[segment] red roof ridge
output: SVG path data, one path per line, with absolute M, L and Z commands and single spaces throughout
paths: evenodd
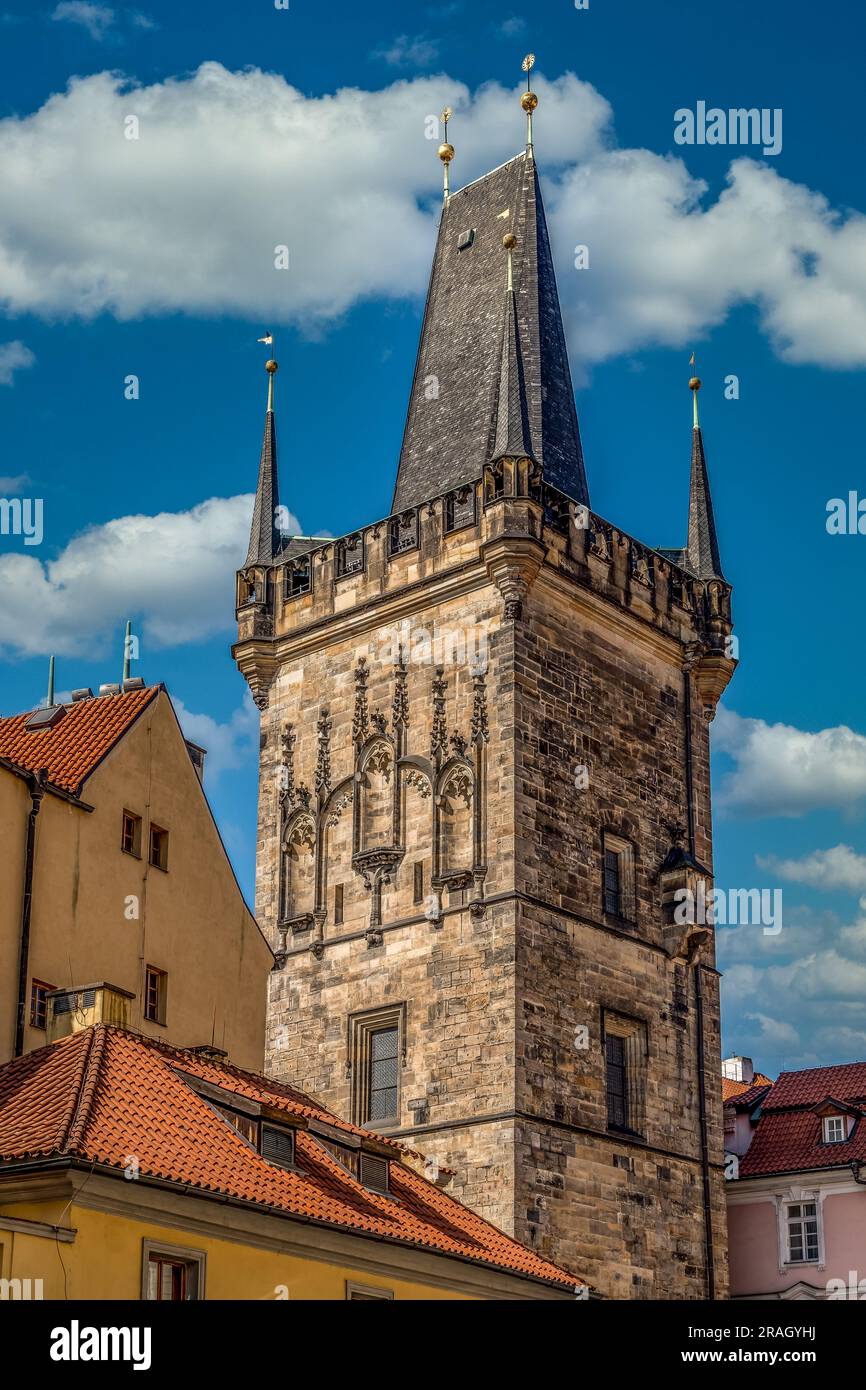
M 100 1076 L 101 1065 L 106 1052 L 107 1042 L 106 1032 L 103 1027 L 97 1026 L 93 1031 L 91 1044 L 87 1050 L 80 1080 L 78 1086 L 78 1101 L 71 1119 L 66 1137 L 66 1151 L 70 1152 L 79 1147 L 88 1123 Z
M 77 1118 L 81 1102 L 82 1088 L 86 1075 L 95 1037 L 95 1031 L 88 1030 L 77 1034 L 73 1034 L 53 1046 L 78 1047 L 82 1054 L 77 1064 L 71 1092 L 70 1102 L 64 1115 L 57 1141 L 57 1148 L 62 1152 L 67 1152 L 70 1135 Z M 44 1054 L 50 1054 L 53 1050 L 51 1044 L 30 1054 L 34 1059 Z

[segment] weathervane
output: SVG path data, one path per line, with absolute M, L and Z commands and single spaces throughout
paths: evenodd
M 532 115 L 538 104 L 538 96 L 531 90 L 530 81 L 530 74 L 536 60 L 534 54 L 528 53 L 522 61 L 522 69 L 527 75 L 527 87 L 521 98 L 521 105 L 527 115 L 527 152 L 533 154 Z
M 274 407 L 274 376 L 278 368 L 277 362 L 272 357 L 265 363 L 265 368 L 268 375 L 268 401 L 267 408 L 268 412 L 272 412 Z M 273 348 L 273 336 L 270 331 L 266 331 L 265 335 L 256 341 L 269 347 Z
M 447 206 L 450 197 L 449 166 L 454 157 L 454 148 L 448 141 L 448 122 L 453 114 L 452 108 L 446 106 L 442 112 L 440 117 L 444 127 L 444 142 L 439 146 L 438 155 L 443 164 L 444 184 L 443 202 Z

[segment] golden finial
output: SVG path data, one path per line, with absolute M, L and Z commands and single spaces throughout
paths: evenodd
M 450 195 L 449 170 L 450 163 L 454 157 L 454 147 L 448 141 L 448 122 L 453 114 L 452 108 L 446 106 L 442 112 L 440 117 L 444 127 L 444 139 L 438 150 L 438 156 L 443 163 L 444 185 L 444 192 L 443 201 L 447 205 Z
M 697 375 L 693 375 L 689 381 L 689 388 L 693 393 L 693 413 L 694 429 L 699 428 L 698 404 L 698 393 L 701 387 L 702 383 L 700 379 Z M 690 358 L 690 366 L 695 367 L 695 353 L 693 352 Z
M 507 292 L 513 291 L 513 275 L 512 254 L 518 243 L 516 235 L 512 232 L 508 232 L 502 238 L 502 245 L 507 253 Z
M 522 61 L 522 69 L 527 75 L 527 87 L 521 98 L 521 105 L 527 116 L 527 153 L 533 153 L 532 114 L 538 104 L 538 97 L 530 88 L 530 74 L 536 60 L 534 54 L 528 53 Z
M 267 408 L 268 412 L 273 412 L 274 406 L 274 378 L 278 368 L 278 363 L 273 359 L 269 359 L 265 365 L 265 369 L 268 374 L 268 401 Z

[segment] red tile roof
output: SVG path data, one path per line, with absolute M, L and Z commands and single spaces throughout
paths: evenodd
M 80 796 L 83 784 L 110 750 L 127 731 L 143 710 L 156 696 L 162 687 L 152 686 L 111 695 L 97 696 L 63 706 L 65 714 L 53 728 L 28 731 L 25 726 L 33 711 L 0 719 L 0 756 L 31 773 L 45 768 L 50 784 Z
M 851 1101 L 866 1098 L 866 1061 L 792 1072 L 781 1072 L 765 1109 L 779 1109 L 802 1105 L 813 1105 L 830 1094 L 840 1100 Z
M 568 1289 L 584 1282 L 508 1237 L 401 1161 L 402 1146 L 392 1140 L 391 1192 L 396 1201 L 367 1189 L 306 1129 L 296 1131 L 296 1162 L 301 1172 L 284 1169 L 266 1160 L 177 1073 L 181 1072 L 289 1115 L 324 1122 L 350 1134 L 366 1137 L 364 1131 L 335 1117 L 306 1095 L 281 1084 L 182 1049 L 173 1048 L 113 1026 L 99 1024 L 0 1067 L 0 1170 L 17 1161 L 65 1155 L 83 1162 L 104 1164 L 122 1174 L 130 1154 L 136 1155 L 142 1177 L 152 1177 L 252 1203 L 289 1218 L 296 1217 L 461 1258 Z
M 786 1173 L 849 1166 L 854 1159 L 866 1161 L 866 1063 L 851 1063 L 796 1072 L 783 1072 L 763 1100 L 761 1114 L 749 1149 L 740 1161 L 739 1176 L 743 1178 L 773 1173 Z M 844 1143 L 827 1144 L 822 1141 L 822 1121 L 812 1108 L 830 1094 L 839 1101 L 863 1108 L 864 1114 L 856 1120 L 850 1136 Z
M 732 1100 L 742 1096 L 751 1089 L 755 1087 L 765 1087 L 773 1084 L 770 1078 L 761 1073 L 755 1072 L 752 1082 L 748 1083 L 734 1080 L 726 1077 L 722 1077 L 722 1093 L 723 1103 L 727 1103 Z

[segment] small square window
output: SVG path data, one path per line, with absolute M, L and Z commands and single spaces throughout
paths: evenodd
M 847 1138 L 847 1126 L 844 1116 L 828 1116 L 823 1119 L 823 1142 L 828 1143 L 835 1143 L 844 1142 Z
M 30 1016 L 30 1026 L 42 1030 L 46 1029 L 47 1023 L 47 995 L 54 990 L 56 986 L 34 979 L 31 983 Z
M 354 1301 L 376 1301 L 383 1300 L 388 1301 L 394 1299 L 394 1295 L 391 1291 L 370 1286 L 364 1286 L 351 1281 L 346 1281 L 346 1299 Z
M 141 834 L 142 822 L 140 817 L 131 812 L 124 810 L 122 818 L 122 841 L 121 846 L 123 851 L 136 857 L 141 857 Z
M 149 861 L 152 866 L 160 868 L 163 872 L 168 870 L 168 831 L 152 824 L 150 830 L 150 848 Z
M 289 1168 L 294 1167 L 295 1153 L 295 1144 L 294 1135 L 291 1130 L 264 1124 L 261 1131 L 261 1151 L 262 1157 L 278 1166 Z
M 167 980 L 167 973 L 148 964 L 145 975 L 145 990 L 144 1015 L 147 1020 L 164 1025 L 166 1020 Z
M 200 1252 L 159 1245 L 149 1240 L 144 1240 L 143 1245 L 142 1297 L 143 1301 L 196 1301 L 204 1299 L 206 1256 Z

